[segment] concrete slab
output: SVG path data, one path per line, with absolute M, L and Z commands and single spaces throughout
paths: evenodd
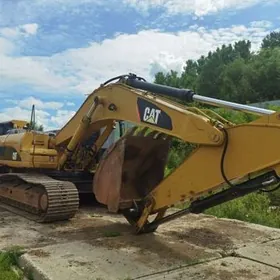
M 260 244 L 257 246 L 255 245 L 247 246 L 236 251 L 236 253 L 240 256 L 245 257 L 249 259 L 254 260 L 274 266 L 280 269 L 280 239 L 262 244 Z
M 135 235 L 132 228 L 122 216 L 107 213 L 105 209 L 96 209 L 92 208 L 81 208 L 79 213 L 70 221 L 47 224 L 38 224 L 6 211 L 0 209 L 0 250 L 11 245 L 20 245 L 25 247 L 28 252 L 21 257 L 23 266 L 32 269 L 35 280 L 50 279 L 100 279 L 125 279 L 125 277 L 140 278 L 147 274 L 156 275 L 167 269 L 177 271 L 178 268 L 203 261 L 211 262 L 229 255 L 233 251 L 251 246 L 258 246 L 266 242 L 280 238 L 280 230 L 251 224 L 203 215 L 189 215 L 160 226 L 155 233 L 144 235 Z M 234 263 L 217 266 L 218 271 L 225 269 L 227 274 L 229 266 L 242 272 L 238 262 Z M 275 275 L 273 266 L 269 273 L 265 265 L 264 271 L 256 262 L 257 267 L 269 275 Z M 192 273 L 199 273 L 201 268 L 195 265 Z M 251 277 L 245 269 L 243 276 L 247 279 Z M 210 267 L 215 268 L 215 261 L 208 269 L 207 273 L 211 274 Z M 202 277 L 192 279 L 203 279 Z
M 162 239 L 165 244 L 169 243 L 172 244 L 177 243 L 181 246 L 187 243 L 197 247 L 212 251 L 223 251 L 237 249 L 246 245 L 266 242 L 276 239 L 280 239 L 280 229 L 271 228 L 247 223 L 241 221 L 225 219 L 219 219 L 215 217 L 206 215 L 200 215 L 190 214 L 160 226 L 152 236 L 157 236 L 158 239 Z M 94 239 L 105 231 L 112 231 L 116 230 L 127 236 L 134 236 L 131 226 L 127 222 L 122 216 L 109 214 L 99 209 L 94 210 L 90 209 L 82 209 L 76 217 L 67 223 L 56 226 L 55 232 L 55 236 L 63 234 L 68 238 L 84 239 L 87 243 L 89 239 Z
M 39 268 L 41 275 L 47 275 L 49 279 L 82 279 L 86 280 L 99 279 L 113 280 L 129 278 L 135 278 L 147 273 L 155 273 L 164 270 L 168 267 L 174 269 L 186 264 L 184 259 L 175 261 L 168 256 L 165 258 L 159 257 L 157 254 L 145 251 L 138 247 L 129 247 L 125 246 L 117 250 L 115 249 L 90 245 L 86 243 L 77 241 L 69 243 L 59 244 L 44 247 L 31 250 L 22 257 L 21 263 L 24 267 Z
M 203 279 L 212 280 L 246 280 L 250 279 L 259 280 L 280 280 L 280 272 L 278 269 L 257 263 L 246 259 L 230 257 L 225 258 L 201 264 L 199 264 L 165 272 L 160 273 L 152 275 L 147 275 L 136 279 L 143 280 L 181 280 L 185 279 L 192 280 L 199 280 Z
M 46 234 L 40 232 L 41 228 L 43 232 L 43 229 L 41 225 L 30 221 L 19 216 L 13 214 L 7 211 L 0 207 L 0 251 L 8 247 L 16 245 L 16 246 L 27 247 L 40 246 L 54 243 L 55 239 L 46 235 Z
M 280 229 L 273 228 L 260 225 L 243 222 L 238 220 L 222 219 L 207 215 L 199 215 L 191 214 L 170 222 L 158 228 L 158 233 L 162 233 L 165 237 L 169 236 L 173 240 L 179 240 L 193 244 L 204 248 L 208 248 L 222 253 L 232 251 L 249 245 L 258 243 L 259 244 L 280 238 Z

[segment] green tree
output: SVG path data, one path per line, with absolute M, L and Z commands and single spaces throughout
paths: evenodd
M 235 42 L 234 47 L 235 54 L 240 57 L 246 61 L 248 61 L 251 57 L 251 43 L 248 39 L 247 41 L 243 40 L 241 41 Z
M 246 61 L 242 58 L 237 58 L 224 69 L 222 76 L 223 76 L 222 80 L 221 89 L 221 97 L 224 99 L 244 104 L 248 103 L 252 103 L 258 99 L 257 93 L 252 86 L 252 81 L 255 76 L 255 72 L 250 64 L 246 64 Z
M 198 63 L 195 61 L 193 60 L 189 60 L 187 61 L 180 79 L 180 86 L 184 88 L 190 88 L 194 90 L 196 90 L 196 85 L 198 74 Z
M 155 82 L 161 84 L 183 88 L 188 88 L 192 89 L 201 95 L 231 101 L 242 103 L 252 103 L 270 100 L 280 99 L 280 48 L 279 44 L 280 32 L 272 32 L 263 39 L 262 47 L 259 52 L 255 53 L 251 52 L 251 42 L 247 40 L 238 41 L 233 44 L 223 45 L 214 51 L 209 51 L 207 56 L 202 56 L 196 60 L 187 60 L 181 74 L 171 69 L 167 74 L 160 72 L 155 75 Z
M 27 129 L 38 131 L 44 131 L 44 129 L 43 125 L 39 125 L 39 124 L 35 122 L 36 123 L 29 123 L 26 125 Z
M 263 40 L 261 46 L 262 49 L 264 49 L 280 47 L 280 32 L 272 32 L 266 36 Z
M 154 82 L 158 84 L 162 84 L 162 85 L 166 84 L 166 78 L 164 73 L 162 72 L 158 72 L 158 74 L 157 72 L 155 76 L 155 80 Z
M 252 59 L 251 64 L 252 69 L 254 69 L 254 78 L 252 81 L 252 86 L 257 94 L 255 95 L 258 97 L 256 101 L 260 101 L 275 100 L 280 99 L 280 46 L 279 48 L 265 49 L 261 50 L 259 54 Z

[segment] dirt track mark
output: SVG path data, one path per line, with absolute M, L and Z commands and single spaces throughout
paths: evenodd
M 225 269 L 224 270 L 221 266 L 219 267 L 211 268 L 207 268 L 205 271 L 205 275 L 206 273 L 208 277 L 215 277 L 216 280 L 226 280 L 224 279 L 231 280 L 235 279 L 237 280 L 241 278 L 243 279 L 245 278 L 249 280 L 250 279 L 255 279 L 255 275 L 253 274 L 251 270 L 247 269 L 237 269 L 232 272 Z M 227 262 L 226 264 L 222 263 L 220 264 L 223 265 L 228 266 Z
M 172 231 L 169 233 L 173 236 L 175 236 L 180 239 L 178 240 L 183 240 L 201 247 L 205 247 L 211 249 L 231 249 L 234 245 L 231 239 L 227 236 L 218 232 L 213 231 L 208 228 L 195 228 L 193 229 L 188 229 L 182 232 L 178 232 Z
M 32 255 L 39 257 L 46 257 L 50 256 L 50 253 L 45 251 L 41 249 L 33 249 L 35 250 L 31 250 L 30 249 L 29 254 Z

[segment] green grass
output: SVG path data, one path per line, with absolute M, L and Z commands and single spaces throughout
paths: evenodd
M 253 193 L 248 195 L 220 205 L 209 209 L 205 211 L 205 214 L 209 214 L 220 218 L 224 218 L 235 219 L 262 225 L 276 228 L 280 228 L 280 210 L 269 210 L 271 202 L 268 195 L 266 194 Z
M 269 199 L 271 200 L 271 204 L 274 206 L 276 206 L 280 207 L 280 187 L 279 189 L 273 192 L 268 194 Z
M 121 236 L 121 233 L 117 231 L 106 231 L 104 232 L 103 233 L 104 237 L 116 237 Z
M 23 279 L 23 275 L 22 273 L 18 273 L 18 274 L 12 269 L 13 265 L 15 268 L 17 265 L 19 256 L 22 254 L 20 250 L 21 249 L 14 247 L 16 248 L 8 249 L 10 250 L 4 252 L 0 252 L 0 280 L 19 280 Z

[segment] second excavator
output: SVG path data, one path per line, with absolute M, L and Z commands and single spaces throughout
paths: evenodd
M 198 95 L 191 90 L 171 87 L 148 82 L 144 79 L 133 74 L 129 74 L 112 78 L 93 91 L 86 99 L 74 116 L 59 130 L 53 133 L 40 132 L 29 127 L 5 133 L 0 138 L 0 200 L 6 208 L 39 222 L 47 222 L 70 219 L 75 215 L 79 207 L 79 194 L 93 194 L 98 202 L 107 207 L 110 212 L 121 213 L 135 229 L 136 233 L 153 232 L 159 225 L 188 213 L 199 213 L 211 207 L 256 191 L 270 191 L 279 187 L 280 163 L 280 112 L 239 104 Z M 166 176 L 165 169 L 173 138 L 195 145 L 194 149 L 176 169 Z M 212 110 L 183 105 L 196 102 L 246 112 L 257 116 L 256 120 L 241 124 L 235 124 L 225 119 Z M 189 201 L 189 208 L 167 215 L 167 210 L 177 203 Z M 131 125 L 129 130 L 122 129 L 126 124 Z M 112 135 L 116 136 L 109 144 Z

